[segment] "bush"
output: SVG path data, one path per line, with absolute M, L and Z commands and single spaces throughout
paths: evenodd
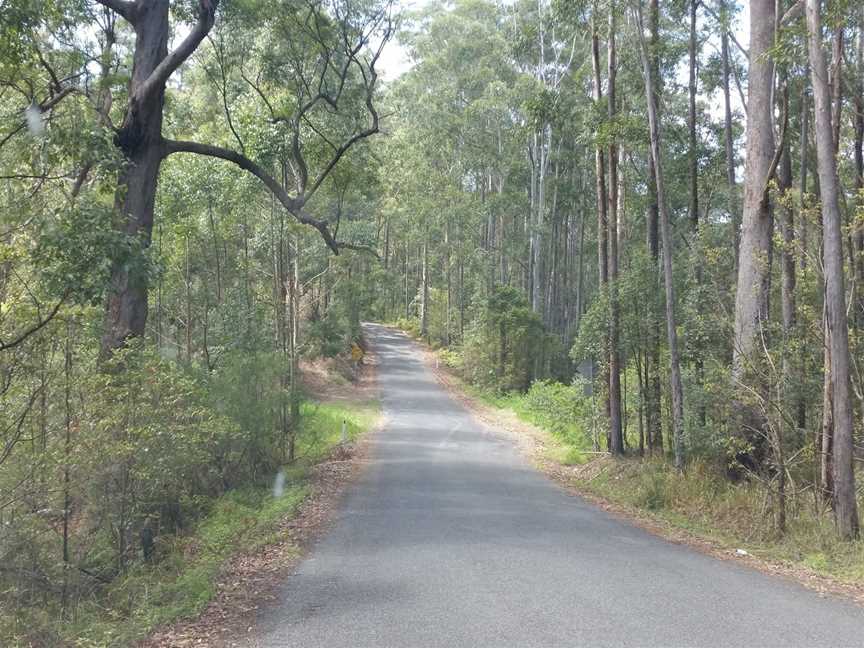
M 396 320 L 394 324 L 396 328 L 402 330 L 412 337 L 416 338 L 420 338 L 420 322 L 415 318 L 404 318 L 404 317 Z
M 519 407 L 531 421 L 549 431 L 560 439 L 578 447 L 584 447 L 591 442 L 590 432 L 592 412 L 590 398 L 585 396 L 583 382 L 577 381 L 569 385 L 549 380 L 535 381 L 522 399 Z

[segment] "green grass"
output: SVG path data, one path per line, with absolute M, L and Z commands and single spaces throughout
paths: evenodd
M 311 465 L 324 458 L 341 439 L 341 426 L 343 419 L 346 423 L 346 433 L 350 441 L 355 440 L 373 426 L 379 414 L 378 402 L 354 403 L 347 404 L 304 402 L 301 408 L 301 423 L 296 451 L 300 465 Z
M 199 614 L 215 595 L 217 578 L 224 564 L 234 555 L 251 551 L 280 540 L 279 529 L 281 521 L 293 514 L 309 494 L 308 479 L 311 467 L 326 457 L 341 439 L 341 424 L 344 419 L 349 440 L 355 440 L 371 429 L 378 417 L 378 403 L 306 403 L 301 407 L 302 421 L 298 436 L 297 461 L 284 469 L 286 478 L 284 492 L 276 498 L 270 486 L 231 490 L 212 502 L 207 513 L 188 535 L 160 537 L 159 560 L 153 565 L 137 564 L 96 596 L 81 601 L 64 623 L 42 610 L 32 609 L 28 618 L 11 619 L 0 612 L 0 634 L 2 646 L 28 646 L 24 633 L 39 645 L 87 647 L 127 646 L 144 637 L 157 626 Z M 34 632 L 34 628 L 44 628 L 44 632 Z
M 83 605 L 77 610 L 73 621 L 63 634 L 65 639 L 78 646 L 117 646 L 126 645 L 146 635 L 150 629 L 179 618 L 190 617 L 200 613 L 216 593 L 215 581 L 225 561 L 239 551 L 251 551 L 276 539 L 276 531 L 281 520 L 293 513 L 309 493 L 306 483 L 300 482 L 288 485 L 280 497 L 274 497 L 268 489 L 233 490 L 215 501 L 210 512 L 189 536 L 174 539 L 172 546 L 165 548 L 165 557 L 154 566 L 139 564 L 112 585 L 100 604 Z
M 731 550 L 742 548 L 758 558 L 804 568 L 840 581 L 859 585 L 864 583 L 864 541 L 845 542 L 838 539 L 830 512 L 816 507 L 811 490 L 787 495 L 787 532 L 778 534 L 771 494 L 758 482 L 743 481 L 735 483 L 728 480 L 715 462 L 691 461 L 684 473 L 678 473 L 666 460 L 634 457 L 618 460 L 605 456 L 595 459 L 583 430 L 574 422 L 562 425 L 561 416 L 550 418 L 545 410 L 534 407 L 525 394 L 502 394 L 470 384 L 453 375 L 453 380 L 464 393 L 489 407 L 509 411 L 541 431 L 544 445 L 544 458 L 561 465 L 591 464 L 573 473 L 572 482 L 578 489 L 639 512 L 671 528 L 677 528 Z M 864 507 L 864 501 L 859 501 L 859 508 Z
M 864 583 L 864 541 L 848 542 L 839 540 L 834 528 L 830 512 L 817 509 L 809 492 L 789 498 L 787 513 L 787 531 L 783 535 L 777 532 L 771 499 L 763 486 L 749 482 L 733 483 L 724 478 L 714 465 L 696 461 L 690 463 L 683 474 L 677 473 L 666 461 L 632 459 L 619 460 L 603 459 L 603 470 L 586 472 L 587 477 L 578 481 L 579 487 L 605 499 L 649 513 L 653 517 L 729 548 L 742 548 L 760 558 L 806 568 L 816 573 L 854 584 Z
M 516 392 L 503 393 L 468 383 L 454 374 L 450 374 L 451 378 L 464 393 L 489 407 L 512 412 L 519 420 L 532 425 L 546 433 L 544 440 L 544 457 L 551 461 L 564 465 L 580 465 L 590 461 L 590 446 L 584 433 L 577 423 L 570 421 L 562 421 L 557 418 L 553 420 L 546 412 L 533 407 L 528 395 Z

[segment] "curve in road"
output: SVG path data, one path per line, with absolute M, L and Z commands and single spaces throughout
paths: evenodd
M 607 514 L 579 498 L 568 495 L 525 462 L 511 443 L 484 427 L 442 389 L 422 361 L 420 350 L 406 336 L 384 326 L 367 324 L 364 330 L 380 360 L 379 378 L 386 423 L 373 441 L 369 464 L 342 503 L 333 526 L 284 585 L 278 603 L 262 617 L 256 644 L 267 647 L 339 648 L 528 646 L 547 647 L 598 646 L 803 646 L 864 646 L 864 612 L 850 601 L 822 597 L 798 585 L 664 541 Z

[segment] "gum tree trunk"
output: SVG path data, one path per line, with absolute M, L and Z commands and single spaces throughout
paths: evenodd
M 609 173 L 608 190 L 608 235 L 608 272 L 610 308 L 609 317 L 609 424 L 610 452 L 620 455 L 624 453 L 622 426 L 621 387 L 621 373 L 619 343 L 619 311 L 617 279 L 618 274 L 618 149 L 614 136 L 609 145 L 608 158 Z M 608 116 L 611 123 L 617 112 L 616 99 L 616 75 L 617 69 L 615 35 L 616 24 L 615 17 L 615 6 L 614 1 L 610 3 L 607 45 L 607 77 L 608 83 L 607 98 Z
M 825 278 L 825 300 L 827 317 L 833 398 L 834 437 L 833 442 L 834 506 L 835 519 L 840 536 L 847 539 L 857 537 L 859 529 L 853 462 L 853 429 L 850 391 L 848 327 L 847 323 L 842 248 L 841 217 L 839 205 L 838 182 L 831 113 L 832 107 L 825 54 L 822 44 L 821 8 L 819 0 L 806 0 L 808 44 L 814 100 L 817 165 L 821 194 L 823 226 L 823 259 Z
M 773 102 L 774 64 L 770 54 L 775 35 L 775 0 L 751 0 L 750 5 L 750 61 L 748 87 L 747 141 L 744 186 L 744 202 L 736 294 L 732 370 L 733 384 L 743 391 L 745 387 L 761 390 L 757 368 L 761 351 L 759 347 L 760 333 L 765 322 L 772 236 L 772 215 L 766 189 L 775 152 L 773 128 Z M 764 414 L 751 404 L 742 403 L 738 406 L 742 436 L 755 448 L 746 461 L 757 465 L 761 459 L 760 447 L 764 446 Z
M 637 4 L 637 27 L 639 32 L 651 146 L 651 154 L 654 162 L 655 180 L 660 219 L 660 227 L 663 246 L 663 269 L 666 303 L 665 307 L 670 364 L 670 385 L 672 405 L 672 429 L 675 467 L 679 470 L 683 469 L 684 456 L 683 435 L 683 395 L 675 311 L 675 293 L 672 258 L 673 252 L 671 226 L 666 202 L 662 166 L 659 123 L 655 103 L 651 100 L 655 95 L 654 82 L 646 46 L 644 40 L 641 4 Z
M 143 247 L 149 247 L 151 241 L 155 198 L 160 167 L 166 153 L 162 136 L 165 84 L 172 73 L 193 52 L 212 26 L 216 7 L 216 0 L 199 0 L 198 21 L 184 41 L 169 55 L 167 46 L 170 33 L 168 0 L 138 0 L 131 2 L 120 0 L 100 0 L 104 4 L 124 17 L 134 30 L 135 40 L 128 106 L 122 123 L 115 137 L 115 144 L 125 156 L 127 162 L 119 175 L 116 197 L 117 229 L 129 236 L 136 238 Z M 120 259 L 114 263 L 106 302 L 101 352 L 104 357 L 123 345 L 129 337 L 143 335 L 146 326 L 148 286 L 145 271 Z

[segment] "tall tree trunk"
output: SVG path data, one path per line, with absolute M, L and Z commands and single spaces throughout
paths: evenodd
M 213 210 L 212 199 L 208 199 L 208 219 L 213 245 L 213 252 L 215 264 L 216 284 L 216 294 L 217 304 L 221 305 L 223 293 L 222 282 L 222 273 L 220 255 L 220 244 L 213 214 Z
M 646 387 L 647 391 L 646 414 L 647 437 L 649 453 L 656 451 L 663 452 L 663 435 L 662 426 L 660 368 L 661 322 L 653 299 L 648 301 L 648 316 L 647 320 L 649 352 L 646 356 Z M 649 142 L 648 167 L 648 203 L 646 231 L 646 243 L 652 262 L 652 270 L 655 275 L 656 290 L 660 288 L 659 206 L 658 205 L 654 161 Z M 659 102 L 660 82 L 659 37 L 659 11 L 658 0 L 649 0 L 649 65 L 654 82 L 654 95 L 650 97 L 655 114 L 659 122 L 660 109 Z
M 598 143 L 595 147 L 595 170 L 598 223 L 597 229 L 598 270 L 600 289 L 605 290 L 608 284 L 608 227 L 605 159 L 602 145 Z M 596 14 L 592 18 L 592 57 L 593 79 L 593 99 L 599 110 L 602 99 L 602 85 L 599 50 L 599 37 L 597 31 Z M 608 386 L 609 382 L 608 367 L 604 367 L 601 374 L 601 381 Z M 604 355 L 608 355 L 609 343 L 608 332 L 602 343 Z M 610 399 L 607 392 L 604 405 L 607 416 L 611 416 L 610 405 Z M 611 439 L 607 429 L 607 448 L 611 449 Z
M 854 186 L 857 198 L 856 203 L 860 211 L 864 209 L 864 6 L 859 11 L 859 17 L 857 47 L 857 70 L 854 103 L 855 108 L 854 123 L 854 159 L 855 171 Z M 857 299 L 856 310 L 854 319 L 857 323 L 859 329 L 864 327 L 864 229 L 859 225 L 855 230 L 855 262 L 852 270 L 855 274 Z
M 609 426 L 610 451 L 615 454 L 623 454 L 620 351 L 619 346 L 619 312 L 617 279 L 618 278 L 618 149 L 614 136 L 609 145 L 608 218 L 608 271 L 610 311 L 609 316 Z M 617 113 L 616 98 L 616 76 L 617 68 L 615 37 L 616 27 L 614 0 L 610 3 L 607 50 L 608 55 L 607 64 L 607 101 L 609 122 L 613 123 Z
M 831 102 L 825 55 L 823 48 L 820 0 L 806 0 L 808 44 L 814 100 L 817 164 L 821 194 L 823 226 L 823 259 L 826 289 L 825 298 L 828 318 L 829 344 L 833 393 L 834 434 L 833 445 L 834 499 L 835 518 L 840 536 L 844 538 L 858 537 L 859 529 L 853 460 L 853 429 L 850 387 L 848 330 L 847 326 L 838 182 L 834 143 L 832 139 Z
M 428 326 L 429 314 L 429 279 L 428 256 L 428 232 L 424 232 L 424 236 L 421 253 L 422 258 L 421 279 L 421 294 L 420 317 L 420 336 L 425 339 L 428 338 L 429 332 Z
M 389 269 L 390 245 L 390 218 L 385 219 L 384 246 L 383 265 L 385 270 Z
M 809 102 L 807 93 L 802 93 L 800 110 L 799 171 L 799 227 L 800 253 L 798 266 L 802 274 L 806 271 L 808 259 L 808 228 L 807 219 L 805 214 L 806 202 L 809 149 Z M 796 422 L 799 429 L 806 429 L 807 401 L 802 392 L 798 399 L 798 406 L 796 416 Z M 801 375 L 806 375 L 808 362 L 808 354 L 806 349 L 802 347 L 799 359 L 799 363 Z
M 783 244 L 781 254 L 781 306 L 783 337 L 782 377 L 784 400 L 789 399 L 797 405 L 800 400 L 800 386 L 802 380 L 795 380 L 793 374 L 797 359 L 788 351 L 795 334 L 797 318 L 796 309 L 796 279 L 794 211 L 790 194 L 792 187 L 792 164 L 788 137 L 784 137 L 777 176 L 781 207 L 781 233 Z M 783 106 L 781 112 L 784 117 L 783 130 L 787 129 L 789 120 L 789 92 L 787 76 L 784 72 L 782 95 Z
M 201 0 L 199 7 L 199 23 L 168 60 L 169 4 L 166 0 L 136 0 L 127 13 L 135 33 L 135 43 L 129 92 L 129 103 L 121 125 L 115 137 L 115 143 L 126 159 L 119 176 L 115 204 L 118 230 L 139 241 L 144 248 L 149 247 L 151 241 L 156 190 L 161 163 L 166 153 L 162 137 L 164 95 L 167 78 L 176 66 L 191 54 L 212 26 L 217 0 Z M 126 259 L 119 259 L 114 263 L 106 300 L 101 352 L 103 358 L 123 345 L 129 337 L 143 335 L 146 323 L 148 287 L 146 273 Z
M 408 320 L 410 316 L 410 302 L 409 279 L 409 267 L 410 243 L 406 237 L 404 264 L 404 315 L 406 320 Z
M 655 105 L 651 98 L 655 96 L 653 76 L 643 35 L 643 26 L 641 2 L 637 6 L 637 24 L 639 32 L 651 146 L 651 152 L 654 162 L 655 178 L 660 218 L 660 226 L 663 245 L 663 269 L 665 289 L 667 334 L 670 360 L 670 385 L 672 405 L 672 429 L 673 433 L 675 466 L 679 470 L 683 469 L 684 454 L 683 439 L 683 396 L 675 312 L 675 291 L 672 260 L 673 254 L 671 225 L 666 202 L 662 166 L 659 123 Z
M 63 502 L 62 547 L 63 575 L 61 603 L 64 619 L 68 609 L 69 573 L 71 566 L 71 559 L 69 547 L 69 526 L 71 515 L 71 491 L 72 443 L 73 415 L 71 402 L 73 359 L 72 347 L 74 320 L 70 319 L 67 324 L 64 354 L 64 396 L 65 430 L 63 452 Z
M 832 60 L 829 72 L 831 100 L 831 112 L 832 140 L 835 151 L 839 151 L 842 108 L 842 93 L 843 77 L 842 70 L 844 47 L 844 31 L 842 26 L 838 26 L 835 30 L 832 39 Z
M 445 257 L 444 255 L 446 291 L 445 335 L 445 342 L 448 347 L 451 343 L 451 295 L 452 291 L 451 278 L 451 257 L 450 234 L 450 219 L 448 215 L 445 225 L 444 240 Z
M 819 439 L 817 446 L 819 453 L 819 497 L 824 503 L 833 504 L 834 493 L 833 448 L 834 424 L 833 395 L 833 387 L 831 365 L 830 334 L 826 301 L 823 305 L 822 321 L 823 325 L 823 365 L 822 418 Z
M 726 22 L 728 18 L 728 7 L 727 0 L 720 0 L 721 34 L 722 84 L 724 100 L 724 142 L 728 199 L 728 210 L 733 231 L 734 261 L 735 276 L 737 277 L 738 262 L 740 243 L 740 235 L 741 217 L 738 209 L 733 132 L 733 125 L 730 86 L 730 61 L 728 28 Z
M 184 239 L 184 247 L 185 269 L 184 275 L 185 293 L 185 342 L 186 362 L 191 364 L 192 360 L 192 305 L 190 264 L 189 237 L 187 233 Z
M 756 368 L 760 358 L 759 341 L 766 311 L 768 280 L 771 249 L 772 217 L 767 189 L 775 147 L 773 129 L 773 86 L 774 64 L 770 52 L 775 43 L 775 0 L 752 0 L 750 4 L 750 61 L 748 89 L 747 150 L 744 185 L 744 206 L 736 297 L 732 371 L 733 382 L 739 389 L 745 386 L 761 390 L 759 372 Z M 760 462 L 764 443 L 764 415 L 755 405 L 742 403 L 740 408 L 742 432 L 756 450 L 746 460 L 753 468 Z
M 690 19 L 688 48 L 689 70 L 688 93 L 688 155 L 689 177 L 689 204 L 688 211 L 693 240 L 693 260 L 696 285 L 696 299 L 697 309 L 701 310 L 702 267 L 703 263 L 699 227 L 698 164 L 697 116 L 696 111 L 697 77 L 697 9 L 699 0 L 690 0 Z M 700 390 L 704 382 L 704 364 L 701 345 L 697 337 L 692 344 L 695 360 L 695 374 L 697 386 Z M 706 408 L 701 394 L 697 406 L 699 423 L 704 427 L 706 423 Z

